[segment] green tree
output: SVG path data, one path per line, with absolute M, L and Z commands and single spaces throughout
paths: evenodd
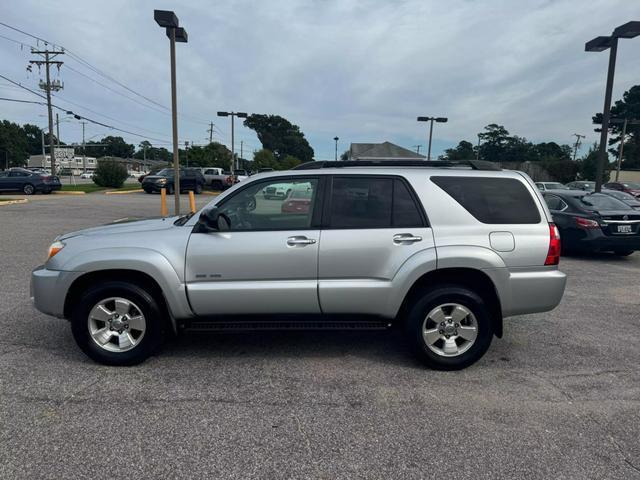
M 86 142 L 86 155 L 96 157 L 109 156 L 125 158 L 130 158 L 133 156 L 135 149 L 135 145 L 126 143 L 122 137 L 107 136 L 96 142 Z M 101 144 L 104 146 L 97 146 L 97 144 Z
M 343 161 L 347 161 L 349 157 L 350 150 L 345 150 L 339 157 L 340 160 Z
M 279 163 L 276 159 L 274 155 L 270 150 L 266 149 L 261 149 L 254 154 L 254 158 L 253 163 L 255 169 L 268 168 L 279 169 Z
M 509 137 L 509 133 L 503 126 L 495 124 L 490 124 L 484 127 L 484 132 L 478 135 L 481 141 L 480 148 L 480 158 L 483 160 L 498 162 L 506 160 L 505 156 L 506 147 Z
M 598 154 L 599 147 L 597 143 L 594 143 L 584 157 L 579 160 L 578 164 L 580 180 L 595 181 L 597 172 Z M 611 163 L 607 162 L 605 163 L 602 182 L 608 181 L 611 169 L 612 169 Z
M 29 155 L 37 155 L 42 153 L 42 129 L 35 125 L 28 124 L 24 124 L 23 129 L 25 133 L 27 144 L 27 148 Z
M 617 100 L 611 108 L 610 113 L 612 119 L 619 119 L 640 120 L 640 85 L 635 85 L 625 92 L 621 100 Z M 640 124 L 627 124 L 626 139 L 623 154 L 622 169 L 640 169 Z M 622 135 L 623 123 L 611 123 L 610 127 L 612 134 L 608 141 L 609 146 L 616 146 L 608 151 L 616 158 L 619 151 L 619 144 L 622 139 Z M 594 123 L 602 124 L 602 114 L 598 113 L 593 116 Z
M 98 185 L 103 187 L 120 188 L 128 177 L 127 167 L 119 162 L 108 160 L 99 161 L 92 180 Z
M 287 155 L 279 164 L 279 169 L 283 170 L 287 170 L 292 169 L 301 163 L 300 159 L 290 155 Z
M 291 123 L 283 117 L 276 115 L 269 115 L 253 114 L 248 116 L 244 123 L 245 126 L 254 130 L 262 144 L 263 148 L 270 150 L 278 161 L 282 161 L 287 155 L 291 155 L 299 159 L 303 162 L 307 162 L 313 160 L 314 152 L 298 126 Z
M 461 140 L 455 148 L 446 149 L 442 158 L 444 160 L 448 160 L 452 161 L 459 160 L 470 160 L 476 158 L 476 152 L 474 146 L 469 142 L 465 140 Z
M 29 154 L 29 146 L 25 130 L 18 124 L 4 120 L 0 125 L 0 168 L 4 169 L 7 163 L 9 167 L 24 166 L 28 160 Z

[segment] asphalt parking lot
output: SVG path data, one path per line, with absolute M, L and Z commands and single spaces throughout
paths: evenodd
M 46 249 L 56 235 L 128 216 L 147 216 L 159 213 L 159 195 L 91 195 L 77 196 L 36 196 L 28 203 L 0 207 L 0 479 L 117 478 L 473 478 L 575 478 L 640 479 L 640 252 L 624 259 L 608 255 L 561 259 L 561 269 L 570 276 L 563 303 L 552 313 L 506 319 L 504 339 L 496 340 L 481 362 L 464 371 L 448 373 L 425 370 L 405 350 L 401 337 L 394 332 L 209 334 L 189 334 L 168 343 L 159 355 L 134 368 L 109 368 L 92 363 L 75 345 L 67 322 L 42 315 L 29 304 L 29 272 L 44 260 Z M 199 206 L 213 197 L 199 196 Z

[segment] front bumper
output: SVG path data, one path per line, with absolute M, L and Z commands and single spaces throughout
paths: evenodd
M 31 275 L 30 294 L 33 302 L 36 309 L 43 313 L 61 318 L 64 318 L 64 305 L 67 293 L 73 281 L 83 274 L 80 272 L 72 272 L 51 270 L 42 265 L 33 270 Z

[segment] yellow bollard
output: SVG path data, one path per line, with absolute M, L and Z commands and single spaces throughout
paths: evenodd
M 196 211 L 195 198 L 194 193 L 193 191 L 189 191 L 189 199 L 190 209 L 191 213 L 195 213 Z
M 168 213 L 166 201 L 166 190 L 165 188 L 161 188 L 161 216 L 164 217 L 168 216 Z

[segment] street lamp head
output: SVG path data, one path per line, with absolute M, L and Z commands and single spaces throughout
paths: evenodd
M 622 38 L 633 38 L 640 35 L 640 21 L 631 21 L 616 28 L 613 32 L 612 36 Z
M 171 38 L 171 34 L 173 30 L 175 33 L 175 41 L 181 43 L 186 43 L 188 42 L 188 38 L 187 33 L 184 28 L 180 27 L 176 28 L 167 27 L 166 30 L 166 35 L 170 40 Z
M 448 120 L 448 118 L 444 117 L 439 117 L 435 118 L 435 121 L 439 123 L 446 123 Z
M 237 114 L 236 112 L 236 117 L 241 118 L 247 118 L 247 113 L 245 112 L 238 112 Z
M 610 48 L 612 40 L 612 36 L 600 36 L 591 40 L 585 44 L 585 52 L 600 52 Z
M 340 138 L 336 136 L 335 138 L 334 136 L 334 141 L 336 141 L 336 143 L 339 139 Z
M 225 117 L 229 116 L 229 112 L 219 111 L 217 112 L 217 116 L 221 117 Z
M 432 119 L 432 117 L 420 116 L 418 118 L 417 116 L 417 121 L 422 122 L 431 121 Z
M 160 27 L 171 28 L 176 28 L 180 25 L 177 17 L 173 11 L 159 10 L 154 10 L 154 19 Z

